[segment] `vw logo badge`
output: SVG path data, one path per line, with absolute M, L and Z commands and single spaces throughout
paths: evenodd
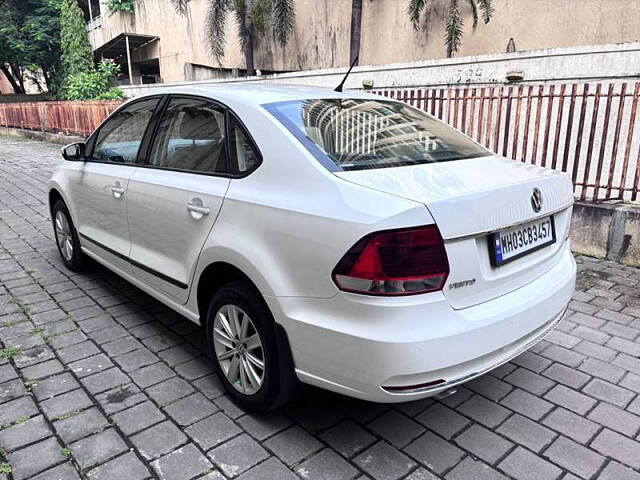
M 531 205 L 535 213 L 537 213 L 541 211 L 543 204 L 542 193 L 537 187 L 533 189 L 533 190 L 531 198 Z

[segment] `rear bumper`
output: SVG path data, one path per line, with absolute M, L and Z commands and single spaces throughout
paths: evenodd
M 468 308 L 457 310 L 451 309 L 441 292 L 402 298 L 383 298 L 341 293 L 330 299 L 287 297 L 266 297 L 276 320 L 287 330 L 297 374 L 301 381 L 354 397 L 377 402 L 404 402 L 430 396 L 480 375 L 508 361 L 541 340 L 560 320 L 574 291 L 576 270 L 575 261 L 566 243 L 555 266 L 539 278 L 524 287 L 492 300 Z M 398 391 L 392 388 L 431 384 L 432 385 Z

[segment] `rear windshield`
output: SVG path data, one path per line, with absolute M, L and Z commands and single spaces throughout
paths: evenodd
M 455 129 L 423 112 L 396 101 L 364 99 L 342 99 L 309 99 L 266 104 L 265 108 L 272 114 L 318 158 L 329 170 L 355 170 L 381 168 L 450 161 L 489 155 L 488 151 Z

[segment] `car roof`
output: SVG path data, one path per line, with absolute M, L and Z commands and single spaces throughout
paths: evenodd
M 155 88 L 147 94 L 135 97 L 139 99 L 149 95 L 170 94 L 196 95 L 210 98 L 225 103 L 243 104 L 249 106 L 257 106 L 277 102 L 318 98 L 367 98 L 381 100 L 381 96 L 355 91 L 337 92 L 329 88 L 295 85 L 256 83 L 241 83 L 236 84 L 217 84 L 191 85 Z

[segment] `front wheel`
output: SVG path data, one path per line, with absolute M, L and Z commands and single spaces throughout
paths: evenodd
M 72 222 L 71 217 L 67 208 L 63 201 L 59 200 L 54 204 L 52 211 L 52 219 L 55 237 L 59 253 L 66 267 L 73 271 L 80 271 L 87 267 L 87 257 L 81 250 L 80 244 L 76 230 Z
M 229 395 L 243 408 L 256 411 L 268 411 L 286 402 L 290 399 L 291 385 L 295 383 L 293 370 L 284 353 L 278 347 L 275 324 L 271 313 L 258 292 L 245 282 L 234 282 L 219 289 L 210 302 L 206 321 L 207 341 L 217 372 Z

